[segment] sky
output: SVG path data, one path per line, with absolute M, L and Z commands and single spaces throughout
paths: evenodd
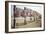
M 23 9 L 25 8 L 23 7 L 29 8 L 27 9 L 31 9 L 35 11 L 36 11 L 41 14 L 42 8 L 41 6 L 37 6 L 25 5 L 16 5 L 16 7 Z

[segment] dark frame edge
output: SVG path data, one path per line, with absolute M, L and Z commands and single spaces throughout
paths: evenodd
M 26 2 L 22 1 L 4 1 L 7 2 L 11 2 L 16 3 L 14 2 L 19 3 L 25 3 L 36 4 L 46 4 L 43 2 L 44 3 L 38 2 L 28 2 L 24 1 Z
M 44 32 L 45 30 L 45 2 L 44 4 Z
M 8 2 L 6 0 L 5 5 L 5 33 L 8 33 Z

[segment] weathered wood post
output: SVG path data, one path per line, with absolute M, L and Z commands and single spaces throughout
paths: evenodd
M 15 15 L 16 5 L 14 5 L 13 8 L 13 14 L 14 18 L 13 23 L 13 28 L 15 28 Z
M 26 25 L 26 15 L 24 13 L 24 25 Z M 24 7 L 24 12 L 26 9 L 26 7 Z

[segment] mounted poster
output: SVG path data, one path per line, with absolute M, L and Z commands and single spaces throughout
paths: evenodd
M 44 31 L 45 29 L 45 3 L 33 2 L 26 2 L 14 1 L 5 1 L 5 31 L 6 33 L 11 32 L 11 33 L 22 32 L 27 32 L 40 31 Z

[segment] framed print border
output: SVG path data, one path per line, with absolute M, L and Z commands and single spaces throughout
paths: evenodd
M 30 32 L 41 31 L 45 31 L 45 3 L 35 2 L 27 2 L 17 1 L 5 1 L 5 32 L 8 33 L 14 33 L 25 32 Z M 21 31 L 9 32 L 9 24 L 8 26 L 9 22 L 8 24 L 9 20 L 8 22 L 9 17 L 9 13 L 8 9 L 9 5 L 8 7 L 9 2 L 13 3 L 11 2 L 16 3 L 23 3 L 34 4 L 43 4 L 44 6 L 44 10 L 43 8 L 44 12 L 44 29 L 42 30 L 37 30 L 25 31 Z

